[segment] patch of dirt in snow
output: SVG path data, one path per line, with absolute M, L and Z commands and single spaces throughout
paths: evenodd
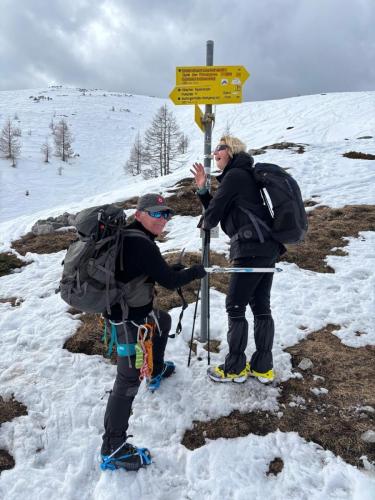
M 306 144 L 300 144 L 289 142 L 280 142 L 282 143 L 277 143 L 270 145 L 264 146 L 260 148 L 256 149 L 251 149 L 247 152 L 253 156 L 264 154 L 269 149 L 285 150 L 286 149 L 294 151 L 295 153 L 302 154 L 305 152 L 305 148 Z
M 275 459 L 270 462 L 268 471 L 267 471 L 266 475 L 271 475 L 271 474 L 275 476 L 277 475 L 283 470 L 284 464 L 283 460 L 279 457 L 275 457 Z
M 73 309 L 69 311 L 76 319 L 80 321 L 80 325 L 74 335 L 64 342 L 63 348 L 74 353 L 81 353 L 89 355 L 101 355 L 104 357 L 108 357 L 107 352 L 107 346 L 102 339 L 104 331 L 104 322 L 99 314 L 82 313 Z M 115 355 L 113 354 L 111 361 L 115 362 Z M 110 332 L 108 332 L 108 343 L 110 339 Z
M 157 298 L 156 303 L 159 308 L 166 310 L 181 306 L 182 303 L 180 298 L 176 291 L 166 289 L 158 285 L 156 286 L 157 294 Z M 229 282 L 229 275 L 221 274 L 210 275 L 210 286 L 225 293 Z M 183 292 L 185 299 L 188 303 L 192 303 L 196 301 L 199 284 L 199 280 L 195 280 L 183 287 Z M 201 263 L 201 254 L 197 252 L 185 252 L 183 259 L 183 264 L 188 267 Z M 228 265 L 228 262 L 225 255 L 210 251 L 210 265 L 224 267 Z M 177 262 L 180 254 L 179 252 L 174 252 L 164 255 L 165 260 L 170 264 Z
M 196 189 L 195 181 L 191 178 L 184 178 L 169 189 L 170 195 L 166 197 L 167 203 L 178 215 L 191 216 L 198 216 L 202 214 L 202 207 L 198 197 L 195 193 Z M 213 193 L 217 186 L 217 181 L 213 179 Z
M 11 253 L 0 253 L 0 277 L 9 274 L 15 270 L 13 269 L 17 269 L 27 265 L 27 263 L 21 260 Z
M 360 438 L 364 432 L 375 429 L 375 346 L 356 348 L 346 346 L 332 333 L 340 327 L 328 324 L 326 327 L 309 335 L 296 345 L 285 350 L 291 354 L 293 369 L 301 375 L 281 384 L 278 413 L 257 411 L 249 413 L 232 412 L 229 416 L 206 422 L 194 422 L 193 428 L 186 431 L 181 443 L 191 450 L 204 445 L 207 439 L 232 438 L 250 434 L 265 435 L 278 429 L 284 432 L 295 432 L 308 441 L 312 441 L 340 456 L 348 463 L 363 467 L 361 456 L 366 456 L 370 462 L 375 463 L 375 448 L 373 444 L 364 441 Z M 310 359 L 314 365 L 305 372 L 297 367 L 304 357 Z
M 73 230 L 62 232 L 54 232 L 49 234 L 39 235 L 35 235 L 32 233 L 28 233 L 19 239 L 13 242 L 12 246 L 16 251 L 22 255 L 26 255 L 27 252 L 42 254 L 46 254 L 55 253 L 68 248 L 71 242 L 77 239 L 77 233 Z
M 13 397 L 8 400 L 4 400 L 0 395 L 0 425 L 5 422 L 10 421 L 15 418 L 23 415 L 27 415 L 27 410 L 25 406 L 14 399 Z M 13 468 L 15 464 L 13 457 L 5 450 L 0 449 L 0 474 L 3 470 L 7 470 Z
M 25 300 L 19 297 L 6 297 L 4 298 L 0 298 L 0 303 L 10 303 L 12 307 L 18 307 Z
M 371 154 L 368 154 L 360 152 L 351 151 L 346 153 L 345 153 L 341 156 L 351 159 L 356 159 L 371 160 L 375 160 L 375 155 Z
M 349 205 L 339 209 L 334 209 L 324 206 L 317 207 L 308 214 L 309 228 L 304 242 L 296 245 L 287 245 L 287 253 L 280 260 L 295 263 L 301 268 L 323 273 L 334 273 L 333 269 L 324 262 L 327 255 L 345 255 L 339 247 L 345 247 L 349 242 L 344 237 L 358 237 L 359 231 L 375 231 L 375 205 Z M 337 248 L 334 252 L 333 248 Z
M 318 204 L 319 203 L 313 200 L 309 199 L 308 200 L 304 200 L 304 206 L 306 207 L 310 207 L 314 206 Z

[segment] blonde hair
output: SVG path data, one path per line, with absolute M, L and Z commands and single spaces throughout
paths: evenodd
M 227 135 L 220 137 L 220 142 L 226 144 L 228 147 L 228 152 L 231 158 L 232 158 L 234 154 L 238 154 L 237 153 L 246 151 L 246 145 L 239 139 L 235 137 Z

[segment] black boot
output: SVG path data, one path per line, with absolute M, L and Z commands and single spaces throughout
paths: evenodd
M 111 436 L 103 435 L 103 442 L 101 450 L 102 462 L 100 466 L 102 470 L 114 470 L 119 468 L 123 468 L 129 471 L 136 471 L 145 466 L 151 464 L 151 454 L 147 448 L 138 448 L 127 442 L 127 436 Z

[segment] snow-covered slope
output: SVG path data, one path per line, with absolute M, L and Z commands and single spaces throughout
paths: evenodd
M 243 385 L 217 386 L 206 380 L 206 365 L 195 358 L 190 369 L 185 367 L 194 306 L 187 308 L 182 335 L 168 343 L 167 353 L 178 365 L 177 373 L 155 394 L 148 393 L 143 385 L 135 401 L 130 431 L 134 434 L 134 443 L 151 448 L 155 464 L 135 474 L 121 471 L 101 473 L 97 461 L 106 395 L 114 380 L 115 367 L 99 356 L 76 355 L 62 349 L 65 340 L 77 329 L 77 322 L 66 312 L 68 308 L 54 292 L 59 279 L 64 252 L 48 255 L 27 254 L 33 263 L 14 274 L 0 278 L 0 297 L 20 296 L 25 300 L 19 308 L 0 303 L 0 396 L 12 395 L 28 407 L 28 415 L 3 424 L 0 430 L 0 448 L 8 448 L 16 461 L 15 468 L 0 475 L 0 496 L 8 500 L 60 498 L 65 499 L 227 499 L 371 499 L 375 497 L 374 470 L 360 471 L 291 432 L 213 441 L 192 453 L 180 444 L 183 433 L 195 421 L 229 414 L 233 410 L 276 409 L 278 388 L 260 386 L 252 380 Z M 106 202 L 120 200 L 149 191 L 163 191 L 188 174 L 191 162 L 202 158 L 203 136 L 194 123 L 192 107 L 174 108 L 180 125 L 192 141 L 186 165 L 169 177 L 146 181 L 125 177 L 122 168 L 137 131 L 147 129 L 156 110 L 167 101 L 147 97 L 120 95 L 94 91 L 85 93 L 72 89 L 45 89 L 19 92 L 0 92 L 0 121 L 17 113 L 23 133 L 23 153 L 16 170 L 0 159 L 1 188 L 0 251 L 10 250 L 10 242 L 28 231 L 36 219 Z M 375 154 L 375 139 L 358 139 L 364 136 L 375 136 L 375 92 L 310 96 L 216 108 L 215 142 L 227 126 L 252 148 L 284 141 L 306 143 L 306 152 L 300 155 L 288 150 L 270 150 L 258 159 L 288 166 L 299 182 L 305 198 L 314 197 L 317 202 L 337 208 L 346 204 L 375 204 L 375 162 L 342 158 L 342 153 L 352 150 Z M 272 303 L 277 329 L 274 351 L 278 381 L 288 379 L 292 374 L 289 355 L 282 350 L 327 323 L 342 325 L 337 334 L 348 346 L 374 345 L 375 234 L 367 231 L 349 242 L 347 257 L 330 256 L 328 262 L 336 274 L 322 274 L 301 270 L 296 265 L 282 264 L 283 272 L 275 278 Z M 44 165 L 39 150 L 54 111 L 57 118 L 65 113 L 76 138 L 74 149 L 81 155 L 65 166 L 61 177 L 56 173 L 60 163 L 56 158 L 51 165 Z M 169 239 L 161 245 L 162 251 L 185 247 L 188 252 L 200 248 L 197 218 L 176 216 L 169 224 Z M 211 337 L 223 340 L 220 354 L 212 354 L 212 363 L 221 362 L 225 354 L 226 320 L 223 294 L 211 291 L 211 317 L 221 321 L 212 321 Z M 275 478 L 266 476 L 267 464 L 277 455 L 284 460 L 284 472 Z M 212 242 L 213 250 L 226 251 L 228 242 L 223 234 Z M 51 96 L 53 101 L 32 102 L 30 95 Z M 250 356 L 254 345 L 250 338 L 247 352 Z M 177 319 L 179 310 L 172 310 L 173 320 Z M 367 335 L 354 335 L 359 330 Z

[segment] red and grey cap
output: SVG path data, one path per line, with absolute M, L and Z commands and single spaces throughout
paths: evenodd
M 158 194 L 153 194 L 149 193 L 144 195 L 139 198 L 137 205 L 137 210 L 144 211 L 161 211 L 168 210 L 173 213 L 173 210 L 168 206 L 167 206 L 165 198 Z

